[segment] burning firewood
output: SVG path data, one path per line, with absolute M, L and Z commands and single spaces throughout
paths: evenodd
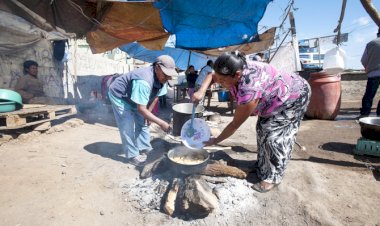
M 176 200 L 178 191 L 179 191 L 180 183 L 179 179 L 174 179 L 168 192 L 164 206 L 163 205 L 164 212 L 171 216 L 174 213 L 175 209 Z
M 165 164 L 164 160 L 163 162 L 164 156 L 160 156 L 160 157 L 153 161 L 145 165 L 144 167 L 140 173 L 140 178 L 144 179 L 150 177 L 160 166 Z
M 202 175 L 213 176 L 229 176 L 241 179 L 243 179 L 247 177 L 247 173 L 240 169 L 236 167 L 220 164 L 208 164 L 206 168 L 201 172 Z
M 218 199 L 215 195 L 210 187 L 204 179 L 199 176 L 190 176 L 186 178 L 185 183 L 179 195 L 180 211 L 184 213 L 188 214 L 194 217 L 198 218 L 207 216 L 208 214 L 219 208 L 219 204 Z

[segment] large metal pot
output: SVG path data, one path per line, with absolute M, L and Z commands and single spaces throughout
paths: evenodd
M 172 107 L 173 111 L 173 128 L 172 132 L 174 136 L 180 136 L 182 127 L 192 116 L 192 113 L 193 103 L 179 103 L 181 104 L 177 104 Z M 202 113 L 205 109 L 203 105 L 197 105 L 195 111 L 195 118 L 199 118 L 202 117 Z
M 191 149 L 184 146 L 176 146 L 168 152 L 167 156 L 170 161 L 173 168 L 179 173 L 188 175 L 191 174 L 195 174 L 200 172 L 204 170 L 204 169 L 207 165 L 209 158 L 209 154 L 206 150 L 202 149 Z
M 359 123 L 361 127 L 361 133 L 363 137 L 371 140 L 375 140 L 380 141 L 380 117 L 367 117 L 359 119 Z

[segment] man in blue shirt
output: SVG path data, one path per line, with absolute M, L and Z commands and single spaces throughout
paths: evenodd
M 148 152 L 151 150 L 149 126 L 146 120 L 158 124 L 163 131 L 168 132 L 170 128 L 169 124 L 156 116 L 151 112 L 159 97 L 167 93 L 167 81 L 178 75 L 173 58 L 167 55 L 160 55 L 151 66 L 144 68 L 140 68 L 126 74 L 121 75 L 113 81 L 109 88 L 109 96 L 113 109 L 117 125 L 119 129 L 121 137 L 123 149 L 125 153 L 129 163 L 138 166 L 144 165 L 146 158 L 144 152 Z

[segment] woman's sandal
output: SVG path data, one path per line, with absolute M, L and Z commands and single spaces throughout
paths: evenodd
M 273 185 L 268 188 L 266 188 L 259 182 L 254 184 L 250 187 L 253 189 L 261 193 L 265 193 L 271 190 L 279 185 L 280 184 L 270 184 Z

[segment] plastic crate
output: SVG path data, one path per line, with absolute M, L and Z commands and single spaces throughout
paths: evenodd
M 380 141 L 377 141 L 366 139 L 362 137 L 363 138 L 359 138 L 357 142 L 356 148 L 353 149 L 354 154 L 363 155 L 369 155 L 376 156 L 380 157 Z

